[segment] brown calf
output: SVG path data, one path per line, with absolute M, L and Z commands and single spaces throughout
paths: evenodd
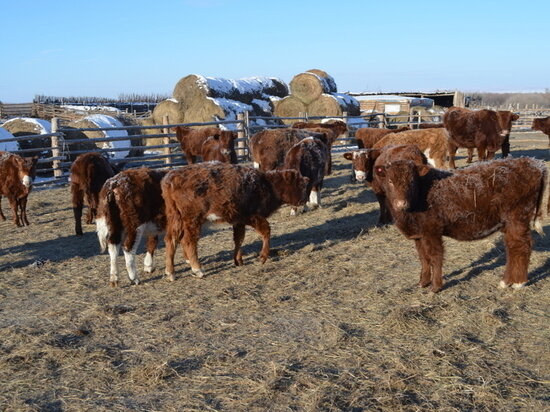
M 531 127 L 533 130 L 537 130 L 549 136 L 549 146 L 550 144 L 550 116 L 543 118 L 536 118 L 534 119 Z
M 499 120 L 499 124 L 502 130 L 501 133 L 504 137 L 503 142 L 501 146 L 502 152 L 502 157 L 505 158 L 509 155 L 510 151 L 510 134 L 512 127 L 512 122 L 519 119 L 519 115 L 515 114 L 510 111 L 501 111 L 496 111 Z M 468 151 L 467 163 L 471 163 L 473 159 L 473 148 L 469 148 Z
M 296 144 L 287 152 L 284 163 L 284 169 L 293 169 L 299 171 L 301 175 L 307 177 L 309 181 L 307 188 L 307 195 L 309 198 L 306 208 L 314 209 L 320 206 L 320 192 L 322 187 L 328 160 L 330 156 L 329 150 L 326 144 L 317 138 L 309 137 L 302 140 Z M 296 214 L 296 208 L 293 207 L 291 214 Z
M 535 227 L 540 230 L 541 212 L 540 208 L 546 183 L 547 171 L 543 162 L 531 158 L 501 159 L 490 162 L 483 162 L 452 173 L 432 168 L 426 164 L 424 156 L 416 146 L 409 146 L 412 153 L 416 153 L 415 160 L 383 161 L 380 156 L 375 163 L 374 180 L 379 183 L 385 193 L 397 227 L 406 237 L 414 240 L 421 263 L 420 286 L 425 287 L 431 284 L 432 292 L 438 292 L 442 287 L 442 266 L 444 254 L 443 235 L 457 240 L 468 241 L 482 239 L 499 230 L 504 233 L 507 261 L 501 287 L 511 286 L 516 289 L 522 287 L 528 280 L 527 273 L 532 244 L 530 223 L 535 218 Z
M 301 122 L 297 122 L 292 125 L 292 128 L 303 129 L 309 129 L 316 132 L 327 132 L 328 143 L 331 148 L 335 141 L 348 131 L 347 124 L 340 120 L 333 120 L 325 123 Z
M 369 128 L 368 127 L 359 129 L 355 132 L 355 136 L 357 143 L 359 149 L 368 149 L 373 147 L 375 143 L 382 139 L 385 136 L 390 133 L 397 133 L 405 131 L 410 130 L 410 128 L 406 126 L 395 129 Z
M 480 160 L 492 159 L 495 153 L 503 144 L 505 134 L 501 128 L 498 115 L 495 111 L 485 109 L 475 111 L 463 108 L 455 107 L 451 107 L 445 113 L 443 117 L 443 122 L 449 134 L 449 162 L 452 169 L 456 168 L 455 161 L 455 155 L 458 147 L 477 148 Z
M 243 264 L 241 247 L 245 234 L 245 225 L 251 226 L 263 237 L 263 246 L 259 258 L 263 264 L 269 256 L 270 227 L 267 218 L 284 203 L 298 206 L 306 203 L 308 179 L 293 170 L 272 171 L 264 173 L 250 167 L 214 162 L 210 162 L 184 167 L 170 171 L 162 181 L 162 195 L 166 204 L 167 226 L 165 241 L 166 247 L 166 275 L 170 280 L 174 280 L 174 259 L 177 243 L 181 242 L 185 257 L 189 260 L 194 277 L 203 277 L 203 272 L 197 256 L 197 248 L 201 227 L 206 222 L 226 222 L 233 226 L 234 250 L 234 263 L 238 266 Z
M 88 208 L 86 223 L 91 225 L 97 214 L 97 209 L 99 202 L 99 194 L 105 181 L 116 174 L 119 170 L 108 162 L 101 154 L 92 152 L 79 155 L 72 164 L 70 171 L 70 177 L 73 211 L 75 222 L 75 231 L 76 235 L 83 235 L 81 222 L 84 199 L 86 197 Z
M 147 253 L 144 260 L 144 272 L 152 273 L 153 267 L 153 255 L 158 242 L 158 235 L 164 231 L 166 226 L 166 216 L 164 210 L 164 203 L 161 193 L 160 181 L 166 173 L 145 168 L 138 168 L 124 171 L 107 180 L 100 191 L 98 213 L 96 219 L 97 233 L 102 253 L 108 248 L 110 258 L 110 286 L 118 286 L 118 278 L 117 257 L 122 244 L 129 279 L 139 285 L 139 278 L 136 272 L 135 254 L 143 236 L 147 236 Z
M 236 133 L 229 131 L 221 131 L 220 134 L 210 136 L 202 143 L 200 154 L 204 162 L 211 161 L 220 161 L 220 162 L 236 164 L 237 162 L 237 157 L 234 148 L 234 140 L 236 137 Z
M 179 126 L 175 128 L 177 140 L 179 141 L 182 152 L 184 153 L 188 164 L 192 164 L 196 163 L 196 157 L 201 156 L 203 143 L 211 136 L 220 136 L 219 142 L 223 149 L 235 152 L 234 151 L 234 141 L 236 137 L 236 132 L 224 131 L 227 132 L 222 134 L 222 130 L 216 127 L 209 127 L 193 129 L 189 127 Z
M 28 196 L 32 188 L 32 183 L 35 177 L 38 157 L 24 158 L 18 155 L 7 152 L 0 151 L 0 220 L 7 220 L 1 209 L 1 200 L 2 196 L 6 196 L 10 204 L 12 210 L 13 220 L 16 226 L 29 225 L 26 209 Z

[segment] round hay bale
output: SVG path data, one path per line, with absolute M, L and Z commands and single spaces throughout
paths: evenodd
M 175 124 L 184 123 L 184 109 L 177 99 L 168 99 L 163 101 L 162 101 L 157 105 L 153 111 L 152 116 L 155 124 L 160 125 L 164 124 L 163 121 L 165 115 L 168 115 L 168 120 L 169 124 Z
M 51 133 L 51 124 L 49 121 L 33 118 L 22 117 L 10 119 L 1 126 L 15 137 L 26 136 L 37 136 Z M 36 137 L 32 137 L 28 139 L 18 141 L 19 149 L 37 149 L 37 152 L 29 152 L 25 153 L 25 156 L 38 156 L 44 157 L 48 155 L 44 148 L 51 148 L 51 137 L 46 137 L 42 138 Z
M 17 141 L 14 141 L 10 142 L 0 142 L 0 151 L 13 152 L 20 150 L 20 149 L 19 145 Z M 5 129 L 1 127 L 0 128 L 0 140 L 9 139 L 13 138 L 14 137 L 10 132 Z
M 312 69 L 305 72 L 307 72 L 316 74 L 316 75 L 325 80 L 329 89 L 330 93 L 336 93 L 337 91 L 337 87 L 334 78 L 324 71 L 319 69 Z
M 319 98 L 323 94 L 327 94 L 331 92 L 327 82 L 316 74 L 308 72 L 304 72 L 297 75 L 291 80 L 290 85 L 291 95 L 301 100 L 306 105 L 308 105 Z
M 292 95 L 290 95 L 280 100 L 275 106 L 274 115 L 281 118 L 288 117 L 297 117 L 306 112 L 307 110 L 306 105 L 298 98 Z M 280 119 L 286 124 L 291 124 L 295 122 L 295 119 Z
M 151 129 L 145 126 L 152 126 L 156 125 L 152 117 L 147 118 L 138 118 L 137 121 L 139 125 L 144 126 L 140 131 L 142 135 L 157 135 L 162 133 L 162 129 L 157 128 Z M 163 137 L 154 137 L 152 138 L 147 138 L 143 139 L 146 146 L 151 146 L 160 145 L 164 143 Z
M 106 152 L 110 158 L 119 159 L 126 157 L 130 154 L 131 140 L 120 140 L 109 142 L 100 142 L 96 144 L 91 140 L 98 138 L 113 137 L 127 137 L 128 134 L 126 130 L 107 130 L 112 127 L 120 127 L 124 126 L 120 121 L 113 117 L 105 115 L 91 115 L 86 117 L 69 123 L 66 128 L 74 129 L 101 128 L 106 130 L 94 130 L 88 131 L 72 130 L 66 133 L 67 143 L 69 152 L 79 150 L 94 150 L 98 148 L 103 149 L 109 149 L 114 148 L 119 149 L 128 149 L 118 151 Z M 90 142 L 71 144 L 70 141 L 77 139 L 90 139 Z
M 308 105 L 308 115 L 313 116 L 322 116 L 327 117 L 338 116 L 342 116 L 344 111 L 346 111 L 347 107 L 342 107 L 342 105 L 338 98 L 333 95 L 329 94 L 322 94 L 319 98 L 315 100 Z

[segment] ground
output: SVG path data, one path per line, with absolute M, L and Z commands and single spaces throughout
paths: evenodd
M 370 189 L 349 182 L 349 164 L 336 152 L 334 174 L 326 179 L 321 209 L 291 217 L 286 206 L 272 216 L 272 257 L 264 266 L 256 259 L 262 243 L 253 231 L 247 231 L 244 266 L 236 268 L 232 261 L 232 234 L 228 228 L 206 229 L 198 248 L 207 276 L 202 279 L 193 278 L 178 251 L 175 283 L 163 278 L 164 246 L 157 252 L 155 273 L 142 276 L 143 284 L 132 287 L 123 269 L 119 288 L 109 288 L 108 255 L 100 253 L 93 226 L 86 226 L 84 237 L 73 236 L 73 220 L 68 187 L 34 191 L 29 198 L 29 228 L 15 228 L 10 220 L 0 223 L 0 409 L 23 411 L 180 411 L 184 410 L 271 411 L 368 411 L 550 410 L 550 276 L 550 218 L 544 221 L 545 238 L 533 232 L 535 242 L 530 265 L 528 286 L 519 291 L 497 288 L 506 262 L 501 234 L 476 242 L 446 241 L 445 288 L 437 295 L 417 286 L 420 267 L 413 242 L 404 238 L 395 227 L 377 228 L 378 205 Z M 540 157 L 550 166 L 547 136 L 534 133 L 515 134 L 512 139 L 512 154 Z M 461 151 L 460 165 L 464 164 L 465 151 Z

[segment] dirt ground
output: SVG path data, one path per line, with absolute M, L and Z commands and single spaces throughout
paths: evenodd
M 286 206 L 272 216 L 272 258 L 263 266 L 256 260 L 261 244 L 257 235 L 247 228 L 245 266 L 236 269 L 232 262 L 232 234 L 228 227 L 205 230 L 198 250 L 208 276 L 194 279 L 178 250 L 175 283 L 164 280 L 164 246 L 157 252 L 157 270 L 138 286 L 131 286 L 124 270 L 120 271 L 121 288 L 110 288 L 108 254 L 100 255 L 94 226 L 86 226 L 83 238 L 74 237 L 69 187 L 33 191 L 29 199 L 29 228 L 15 228 L 9 220 L 0 224 L 0 411 L 189 411 L 217 410 L 236 411 L 420 411 L 537 411 L 550 410 L 550 217 L 544 220 L 545 237 L 535 234 L 527 288 L 519 291 L 498 289 L 506 260 L 501 234 L 471 243 L 446 239 L 445 289 L 437 295 L 416 286 L 420 268 L 413 242 L 401 235 L 395 227 L 377 228 L 378 205 L 370 189 L 349 182 L 349 164 L 336 152 L 334 173 L 326 179 L 322 209 L 290 217 Z M 547 136 L 535 133 L 517 133 L 512 138 L 512 154 L 538 157 L 550 164 Z M 462 149 L 459 165 L 465 165 Z M 11 215 L 4 199 L 4 211 Z

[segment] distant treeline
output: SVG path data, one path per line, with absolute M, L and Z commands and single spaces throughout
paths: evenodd
M 489 106 L 494 107 L 511 106 L 516 107 L 518 104 L 520 108 L 526 108 L 524 107 L 532 108 L 534 104 L 536 108 L 550 108 L 550 89 L 546 89 L 544 93 L 475 93 L 471 94 L 470 105 L 479 106 Z
M 35 96 L 33 103 L 63 105 L 88 106 L 105 106 L 114 107 L 124 111 L 134 112 L 132 111 L 141 112 L 152 111 L 158 103 L 170 97 L 167 95 L 156 94 L 142 95 L 144 94 L 120 94 L 118 98 L 91 97 L 87 96 L 73 96 L 65 97 L 38 95 Z

